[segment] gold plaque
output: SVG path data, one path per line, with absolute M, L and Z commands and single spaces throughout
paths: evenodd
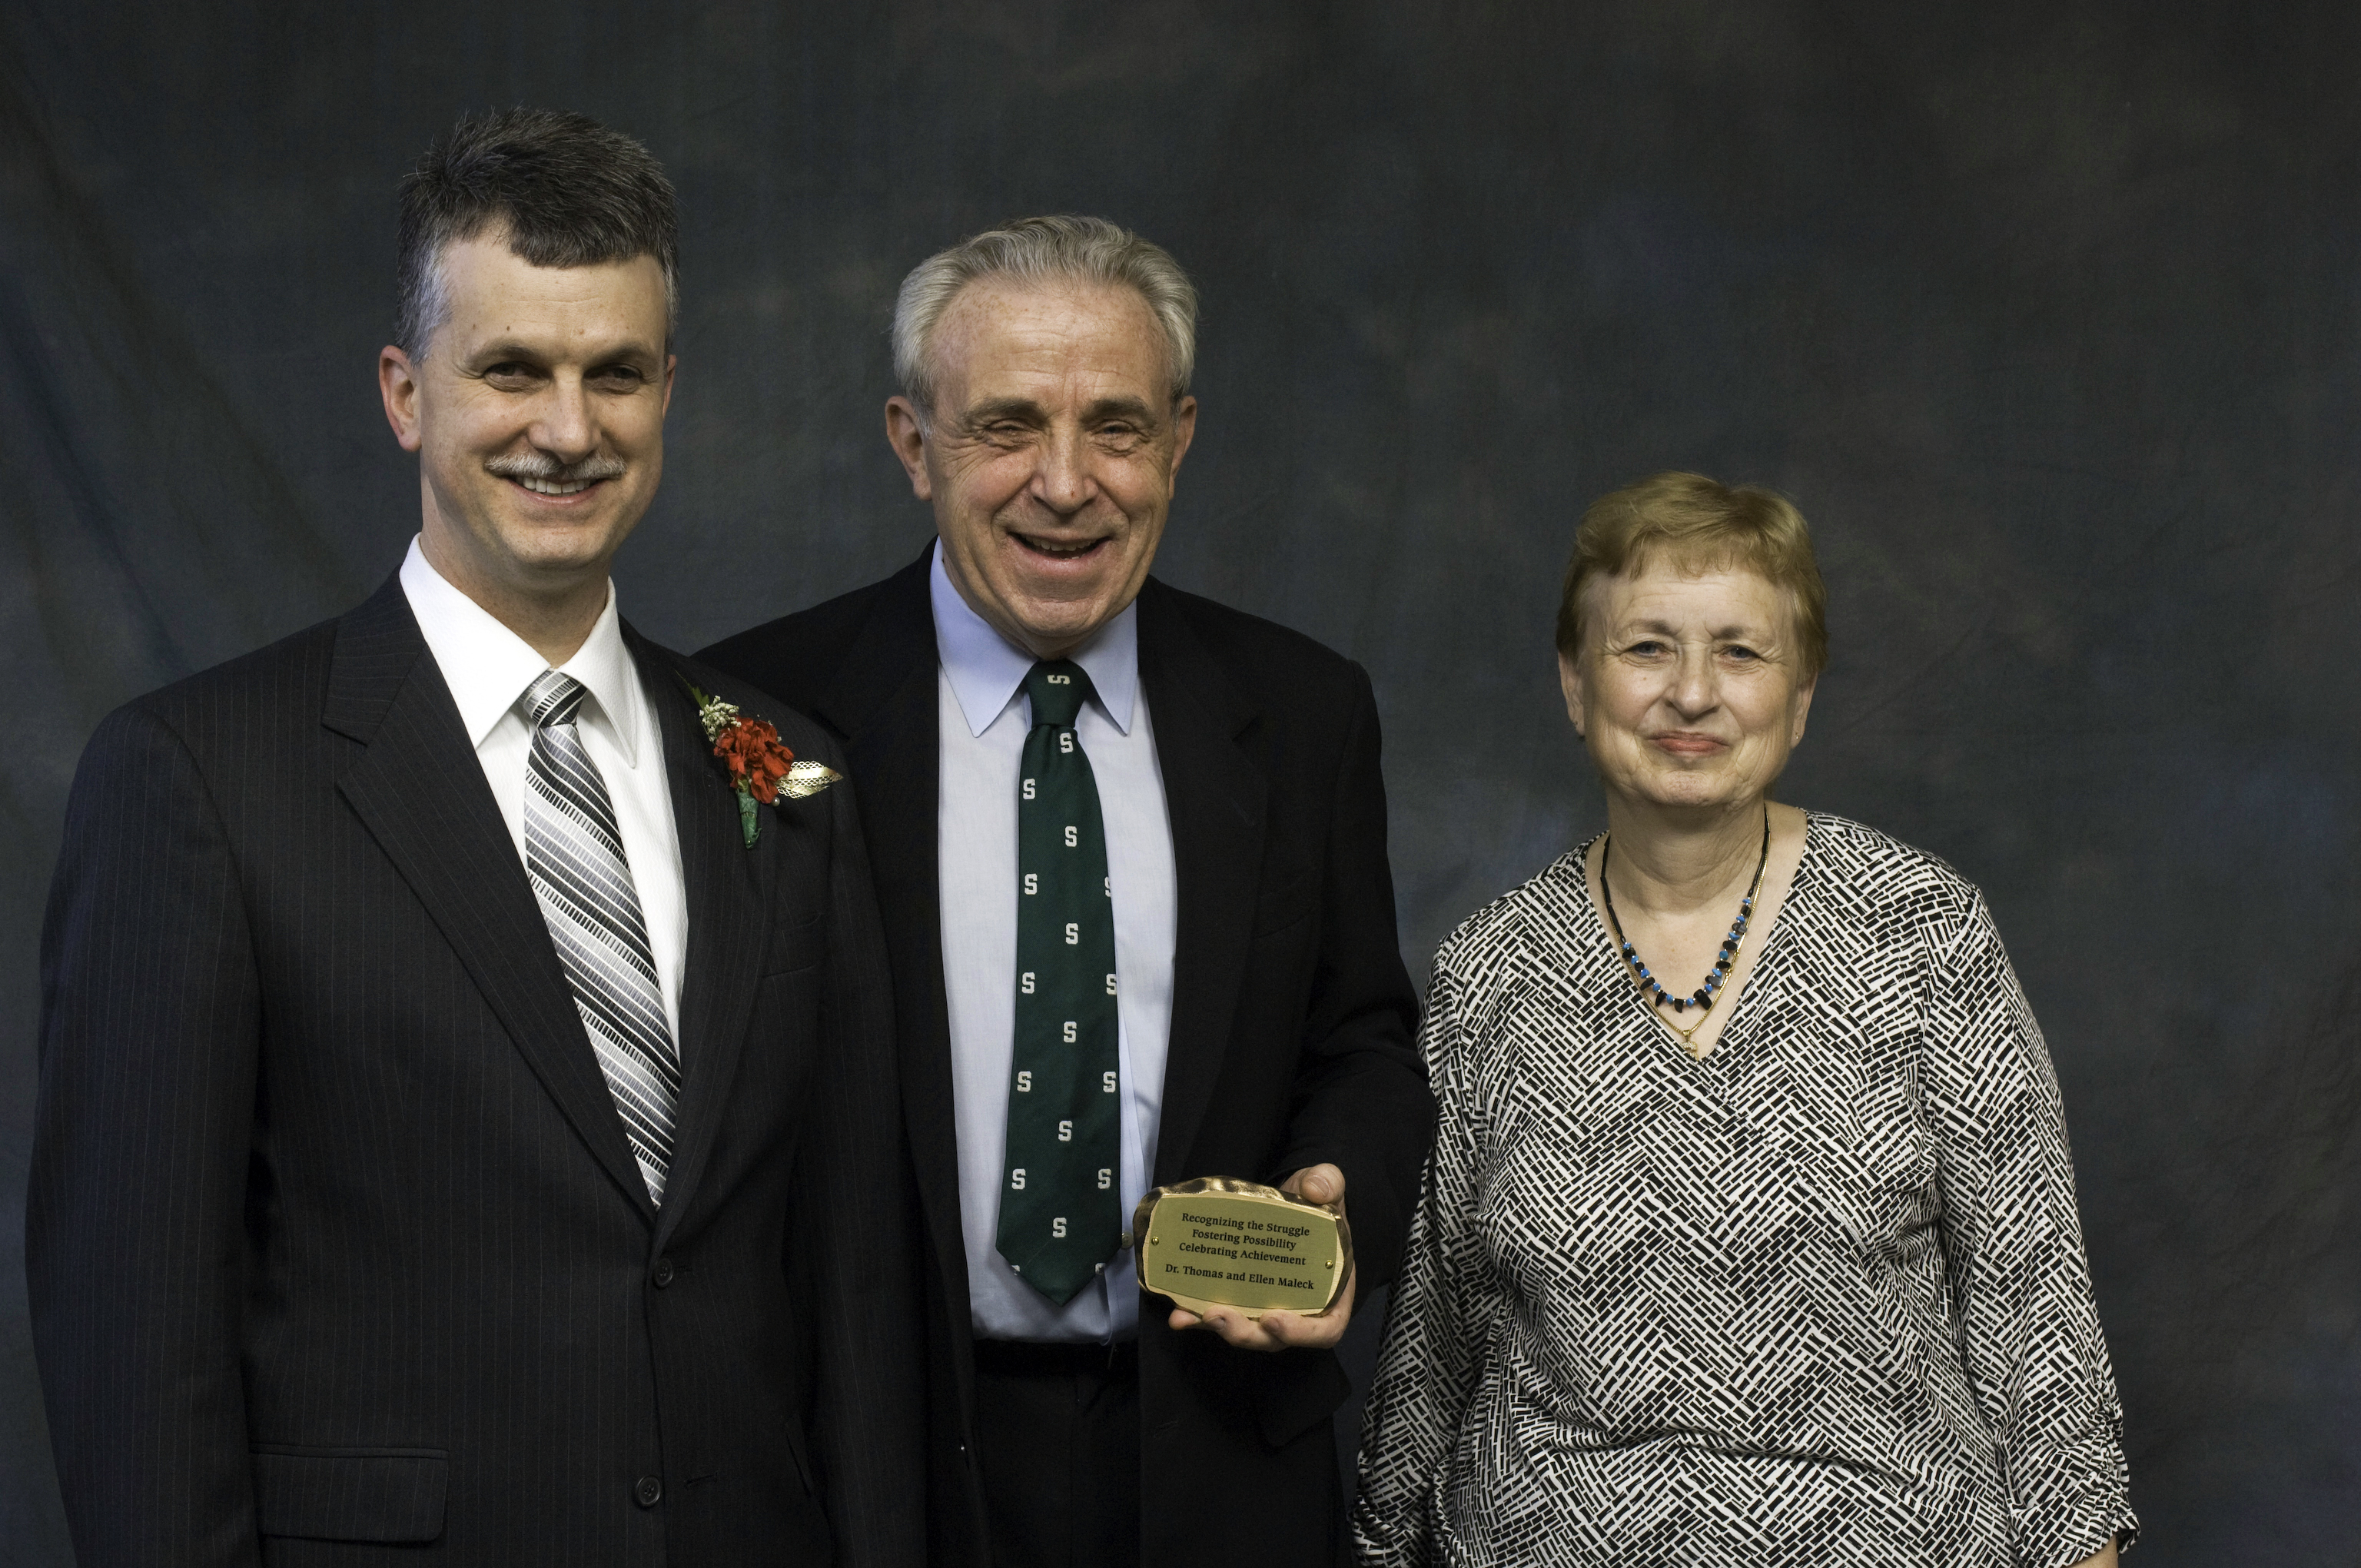
M 1276 1308 L 1314 1316 L 1323 1312 L 1341 1296 L 1353 1268 L 1351 1237 L 1345 1215 L 1336 1205 L 1309 1203 L 1258 1183 L 1210 1177 L 1152 1190 L 1141 1196 L 1132 1230 L 1139 1286 L 1198 1314 L 1215 1305 L 1233 1308 L 1253 1320 Z

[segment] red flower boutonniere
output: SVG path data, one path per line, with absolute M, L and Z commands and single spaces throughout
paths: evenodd
M 775 804 L 781 798 L 800 799 L 822 791 L 842 776 L 821 763 L 797 760 L 771 722 L 744 715 L 739 707 L 683 681 L 698 706 L 698 718 L 715 756 L 724 763 L 738 798 L 744 842 L 751 850 L 760 835 L 759 806 Z

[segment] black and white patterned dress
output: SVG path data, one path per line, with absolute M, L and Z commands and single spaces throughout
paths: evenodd
M 1831 1568 L 1836 1564 L 2043 1568 L 2076 1562 L 2130 1527 L 2120 1409 L 2088 1277 L 2058 1088 L 2043 1041 L 1979 892 L 1938 860 L 1844 819 L 1814 814 L 1793 887 L 1715 1051 L 1694 1061 L 1643 1008 L 1597 916 L 1578 850 L 1466 921 L 1438 952 L 1423 1036 L 1441 1124 L 1365 1420 L 1355 1531 L 1364 1563 Z

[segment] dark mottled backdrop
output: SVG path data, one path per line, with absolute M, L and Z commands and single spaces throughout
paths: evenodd
M 23 1321 L 17 1232 L 33 1058 L 36 925 L 71 766 L 94 721 L 131 695 L 342 610 L 389 573 L 416 521 L 415 480 L 379 414 L 371 363 L 389 329 L 393 181 L 458 110 L 522 101 L 578 107 L 643 137 L 674 170 L 686 207 L 682 367 L 665 488 L 620 571 L 626 613 L 683 647 L 859 584 L 906 560 L 928 531 L 879 435 L 892 286 L 921 254 L 996 218 L 1049 208 L 1107 213 L 1168 244 L 1203 285 L 1202 418 L 1162 566 L 1169 578 L 1302 628 L 1367 663 L 1385 712 L 1403 939 L 1416 970 L 1452 923 L 1593 827 L 1599 808 L 1557 707 L 1548 649 L 1554 581 L 1579 507 L 1613 483 L 1670 465 L 1773 484 L 1798 499 L 1822 540 L 1837 654 L 1785 796 L 1859 817 L 1943 854 L 1988 890 L 2051 1037 L 2075 1135 L 2091 1250 L 2128 1408 L 2136 1493 L 2153 1567 L 2361 1561 L 2361 1225 L 2356 609 L 2361 607 L 2361 172 L 2354 7 L 1960 3 L 1508 5 L 611 4 L 204 6 L 16 2 L 0 18 L 0 1557 L 29 1565 L 68 1562 Z

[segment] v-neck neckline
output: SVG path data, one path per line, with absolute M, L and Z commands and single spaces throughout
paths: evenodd
M 1770 926 L 1741 982 L 1730 989 L 1726 1004 L 1730 1010 L 1712 1046 L 1701 1055 L 1691 1052 L 1653 1007 L 1647 1005 L 1606 923 L 1602 909 L 1589 888 L 1589 861 L 1593 851 L 1607 836 L 1604 831 L 1584 843 L 1576 852 L 1573 868 L 1592 937 L 1617 978 L 1628 987 L 1633 1005 L 1641 1009 L 1650 1034 L 1671 1051 L 1675 1060 L 1696 1069 L 1717 1067 L 1726 1059 L 1734 1032 L 1751 1022 L 1756 1009 L 1748 1005 L 1769 962 L 1785 945 L 1790 913 L 1799 892 L 1806 888 L 1817 846 L 1817 815 L 1806 810 L 1804 843 L 1796 867 L 1779 900 Z

